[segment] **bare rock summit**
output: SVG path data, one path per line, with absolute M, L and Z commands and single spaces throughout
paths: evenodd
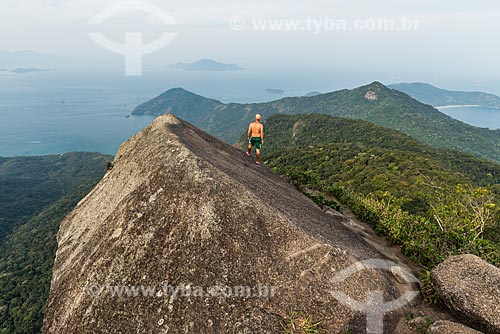
M 96 186 L 61 223 L 49 299 L 45 314 L 43 330 L 46 334 L 109 333 L 281 333 L 295 311 L 320 323 L 320 327 L 328 332 L 366 333 L 366 315 L 338 295 L 363 304 L 375 295 L 386 301 L 396 300 L 415 287 L 398 282 L 388 270 L 379 270 L 366 264 L 365 260 L 386 261 L 383 256 L 340 222 L 340 218 L 328 215 L 288 183 L 264 166 L 258 166 L 241 151 L 171 115 L 165 115 L 121 145 L 113 163 L 113 167 Z M 383 312 L 384 333 L 391 333 L 405 313 L 390 309 Z

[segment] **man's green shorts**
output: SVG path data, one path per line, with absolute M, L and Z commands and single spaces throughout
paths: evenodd
M 250 140 L 250 144 L 257 149 L 261 149 L 261 142 L 262 142 L 260 137 L 252 137 Z

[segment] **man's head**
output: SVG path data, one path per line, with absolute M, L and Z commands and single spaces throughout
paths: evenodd
M 260 121 L 261 119 L 261 115 L 260 114 L 256 114 L 255 118 L 257 120 L 255 121 Z

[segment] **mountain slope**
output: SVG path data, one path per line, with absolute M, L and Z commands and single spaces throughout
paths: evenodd
M 413 152 L 440 163 L 446 168 L 460 173 L 479 185 L 495 185 L 500 183 L 500 164 L 477 158 L 472 155 L 457 151 L 445 149 L 436 149 L 400 132 L 371 123 L 366 121 L 335 117 L 319 114 L 309 114 L 305 115 L 274 115 L 265 122 L 268 130 L 265 154 L 270 154 L 288 147 L 304 147 L 319 144 L 353 144 L 365 149 L 375 148 Z
M 181 88 L 174 88 L 149 101 L 142 104 L 134 109 L 133 114 L 140 115 L 140 114 L 161 115 L 167 113 L 171 113 L 181 117 L 189 118 L 196 117 L 198 118 L 200 122 L 207 120 L 209 115 L 204 115 L 204 110 L 208 111 L 216 109 L 222 103 L 216 100 L 210 99 L 204 97 L 187 91 Z
M 44 320 L 44 333 L 135 333 L 139 327 L 142 332 L 237 333 L 279 333 L 281 320 L 292 310 L 299 309 L 321 322 L 326 332 L 363 332 L 365 325 L 357 313 L 344 306 L 328 292 L 332 288 L 362 300 L 370 290 L 383 290 L 388 299 L 396 298 L 411 287 L 397 284 L 391 275 L 375 270 L 361 270 L 347 278 L 345 283 L 331 283 L 332 276 L 362 259 L 383 258 L 381 254 L 341 223 L 341 217 L 329 215 L 264 166 L 258 167 L 240 150 L 221 141 L 172 115 L 165 115 L 121 146 L 112 169 L 94 189 L 62 222 L 58 235 L 59 248 L 56 257 L 48 306 Z M 110 293 L 124 285 L 150 287 L 152 292 L 119 298 Z M 175 297 L 161 288 L 167 285 L 181 288 L 187 284 L 197 291 L 196 295 Z M 403 310 L 385 315 L 386 328 L 395 328 L 397 321 L 405 315 Z M 231 294 L 227 287 L 249 287 L 254 293 L 250 296 Z M 264 294 L 258 295 L 250 288 L 260 285 L 273 289 L 274 295 Z M 233 297 L 224 298 L 219 292 L 221 288 Z
M 451 254 L 473 253 L 496 265 L 500 264 L 500 238 L 498 232 L 500 225 L 499 198 L 500 165 L 459 152 L 432 148 L 394 131 L 364 121 L 334 118 L 325 115 L 311 114 L 307 115 L 276 115 L 269 118 L 266 123 L 268 133 L 263 158 L 267 165 L 277 172 L 291 179 L 298 188 L 309 194 L 320 204 L 328 204 L 328 197 L 332 196 L 351 207 L 356 214 L 393 242 L 402 246 L 403 253 L 429 269 Z
M 111 157 L 100 154 L 76 152 L 59 155 L 28 157 L 0 158 L 0 245 L 7 235 L 16 227 L 26 222 L 44 208 L 70 193 L 75 187 L 85 181 L 98 179 L 104 173 L 106 161 Z
M 421 103 L 401 92 L 390 89 L 376 82 L 369 85 L 351 90 L 345 90 L 309 97 L 299 97 L 285 98 L 267 103 L 239 104 L 235 103 L 225 104 L 215 100 L 204 98 L 181 89 L 170 90 L 135 109 L 133 114 L 161 114 L 169 112 L 184 118 L 195 125 L 228 142 L 236 141 L 257 112 L 267 117 L 277 114 L 294 114 L 317 113 L 363 120 L 402 132 L 433 147 L 446 148 L 467 152 L 479 157 L 500 161 L 500 131 L 474 127 L 453 119 L 430 106 Z
M 91 189 L 98 180 L 88 183 L 84 182 L 69 194 L 43 210 L 25 224 L 14 230 L 0 247 L 0 334 L 35 334 L 41 332 L 43 317 L 50 287 L 51 272 L 57 246 L 56 237 L 60 222 Z
M 105 174 L 106 162 L 112 157 L 95 153 L 74 152 L 60 155 L 29 157 L 0 158 L 0 221 L 4 237 L 0 245 L 0 334 L 40 333 L 44 308 L 47 300 L 50 283 L 51 269 L 55 254 L 56 246 L 55 235 L 61 220 L 98 181 Z
M 435 149 L 401 133 L 365 121 L 331 117 L 319 114 L 307 115 L 275 115 L 266 120 L 267 136 L 264 158 L 281 173 L 289 175 L 295 171 L 300 172 L 310 171 L 310 182 L 334 183 L 343 182 L 360 193 L 389 192 L 408 212 L 426 214 L 432 204 L 434 192 L 433 186 L 425 183 L 431 180 L 437 183 L 453 186 L 460 183 L 488 186 L 500 193 L 497 185 L 500 181 L 500 165 L 489 161 L 479 159 L 464 153 L 441 149 Z
M 482 92 L 478 92 L 452 91 L 438 88 L 429 84 L 423 83 L 401 83 L 389 85 L 388 87 L 400 91 L 409 95 L 419 101 L 434 106 L 463 105 L 474 105 L 496 109 L 500 109 L 500 97 L 495 95 Z

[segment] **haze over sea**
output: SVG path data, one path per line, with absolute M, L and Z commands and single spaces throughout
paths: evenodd
M 226 102 L 258 102 L 274 100 L 286 96 L 299 96 L 311 91 L 327 92 L 345 88 L 352 88 L 369 83 L 365 78 L 349 76 L 336 77 L 333 81 L 331 75 L 314 73 L 307 74 L 289 72 L 278 75 L 276 73 L 247 71 L 225 72 L 196 72 L 166 71 L 162 73 L 147 73 L 142 77 L 133 78 L 124 77 L 122 73 L 101 73 L 77 72 L 60 70 L 54 71 L 23 74 L 0 73 L 0 156 L 39 155 L 63 153 L 73 151 L 88 151 L 115 154 L 121 143 L 151 123 L 153 116 L 133 116 L 127 117 L 136 106 L 173 87 L 182 87 L 199 94 Z M 500 111 L 475 107 L 457 107 L 442 109 L 444 113 L 473 125 L 492 128 L 500 128 Z M 284 95 L 268 94 L 267 88 L 281 89 L 285 91 Z

